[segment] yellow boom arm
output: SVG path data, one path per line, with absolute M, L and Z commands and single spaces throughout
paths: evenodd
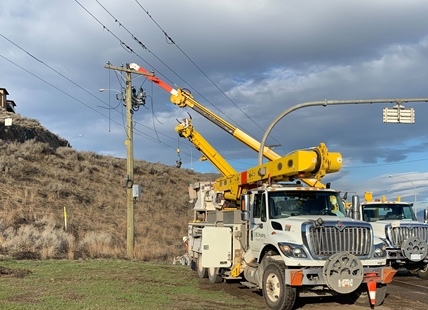
M 217 180 L 214 186 L 215 190 L 224 192 L 224 199 L 237 202 L 241 194 L 245 193 L 248 188 L 256 187 L 259 182 L 270 183 L 273 181 L 292 181 L 297 179 L 304 180 L 309 178 L 313 180 L 320 180 L 328 173 L 333 173 L 339 171 L 342 165 L 342 157 L 340 153 L 334 152 L 329 153 L 324 143 L 320 143 L 317 147 L 307 150 L 299 150 L 291 153 L 281 158 L 256 167 L 252 168 L 240 173 L 223 177 Z
M 278 159 L 240 173 L 236 172 L 220 154 L 194 129 L 190 119 L 185 119 L 174 128 L 181 137 L 187 138 L 218 170 L 224 176 L 215 181 L 214 189 L 224 193 L 224 198 L 229 201 L 236 204 L 241 194 L 245 193 L 249 188 L 257 186 L 259 182 L 265 183 L 269 183 L 273 181 L 292 181 L 296 179 L 302 180 L 309 178 L 316 180 L 321 180 L 328 173 L 333 173 L 339 171 L 342 165 L 342 158 L 340 153 L 334 152 L 329 153 L 324 143 L 320 143 L 317 147 L 306 150 L 298 150 Z
M 260 142 L 245 133 L 224 120 L 197 102 L 193 97 L 193 95 L 183 89 L 175 89 L 155 76 L 145 76 L 150 80 L 166 91 L 171 94 L 170 99 L 171 102 L 181 108 L 189 107 L 239 140 L 249 147 L 258 152 L 260 148 Z M 274 161 L 282 157 L 267 147 L 264 147 L 263 152 L 263 156 L 269 160 Z M 301 179 L 307 186 L 325 188 L 325 185 L 318 181 L 319 179 L 308 178 L 306 179 Z M 131 63 L 130 68 L 143 73 L 149 73 L 149 72 L 135 63 Z
M 175 127 L 175 131 L 182 137 L 187 138 L 195 147 L 197 149 L 212 163 L 223 176 L 227 176 L 232 175 L 238 173 L 233 168 L 203 137 L 194 129 L 190 119 L 185 119 Z

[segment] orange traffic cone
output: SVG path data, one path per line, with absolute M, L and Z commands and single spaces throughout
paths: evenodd
M 371 305 L 375 305 L 376 301 L 376 286 L 377 286 L 376 282 L 375 282 L 372 281 L 367 283 L 369 293 L 370 303 Z

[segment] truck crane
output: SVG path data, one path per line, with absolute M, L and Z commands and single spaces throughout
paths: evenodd
M 428 209 L 424 209 L 424 219 L 425 223 L 418 222 L 415 214 L 413 210 L 413 203 L 403 202 L 399 196 L 396 201 L 388 200 L 383 196 L 379 199 L 373 199 L 373 192 L 365 192 L 364 196 L 365 200 L 361 203 L 355 200 L 359 196 L 353 196 L 351 207 L 351 217 L 355 219 L 362 220 L 370 223 L 374 229 L 374 235 L 385 241 L 387 254 L 387 262 L 397 270 L 403 268 L 415 273 L 422 279 L 428 279 Z
M 188 90 L 181 88 L 175 89 L 157 77 L 155 76 L 145 76 L 152 82 L 171 94 L 170 101 L 175 105 L 181 108 L 189 107 L 240 141 L 254 150 L 258 152 L 260 148 L 260 142 L 259 142 L 250 136 L 226 121 L 196 101 Z M 263 151 L 263 156 L 269 160 L 273 161 L 281 158 L 282 157 L 267 147 L 265 147 Z M 319 179 L 302 178 L 302 182 L 310 186 L 325 188 L 325 185 L 319 181 Z M 135 63 L 131 63 L 130 68 L 143 73 L 149 73 L 149 72 Z
M 339 191 L 330 188 L 306 187 L 293 181 L 303 178 L 321 179 L 325 174 L 338 171 L 341 167 L 341 154 L 329 152 L 322 142 L 318 147 L 306 150 L 298 150 L 278 159 L 236 174 L 227 163 L 192 126 L 190 119 L 184 119 L 175 129 L 181 137 L 188 139 L 223 175 L 215 182 L 202 182 L 192 185 L 188 194 L 196 201 L 193 220 L 188 224 L 188 234 L 185 238 L 192 267 L 201 278 L 209 278 L 210 283 L 217 283 L 229 279 L 240 279 L 245 286 L 262 291 L 267 306 L 272 309 L 292 309 L 298 296 L 321 296 L 346 294 L 351 302 L 361 305 L 381 305 L 386 295 L 386 285 L 391 282 L 396 270 L 386 265 L 386 248 L 382 240 L 375 238 L 370 223 L 348 218 Z M 241 209 L 233 208 L 238 201 Z M 223 202 L 229 203 L 224 207 Z
M 254 187 L 259 182 L 269 178 L 270 181 L 291 181 L 298 179 L 312 178 L 316 180 L 321 180 L 328 173 L 333 173 L 340 170 L 342 163 L 342 158 L 340 153 L 333 152 L 329 153 L 324 143 L 322 143 L 318 146 L 307 150 L 299 150 L 290 154 L 257 167 L 240 173 L 237 173 L 228 163 L 194 128 L 190 119 L 186 119 L 174 128 L 182 138 L 186 138 L 215 166 L 222 175 L 214 184 L 214 190 L 220 194 L 216 199 L 218 204 L 222 201 L 227 204 L 227 208 L 235 208 L 239 207 L 240 196 L 250 187 Z

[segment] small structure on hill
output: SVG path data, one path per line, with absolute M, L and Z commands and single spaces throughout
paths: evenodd
M 9 94 L 5 88 L 0 88 L 0 106 L 2 111 L 5 111 L 15 113 L 15 109 L 16 105 L 14 101 L 12 100 L 8 100 L 7 97 Z

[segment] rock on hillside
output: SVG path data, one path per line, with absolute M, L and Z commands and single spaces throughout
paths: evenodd
M 1 120 L 0 123 L 0 139 L 4 141 L 24 143 L 27 140 L 31 140 L 33 139 L 37 142 L 43 142 L 48 144 L 51 148 L 56 149 L 61 146 L 67 146 L 69 142 L 65 139 L 61 138 L 57 135 L 52 133 L 42 126 L 37 120 L 33 119 L 22 117 L 18 114 L 7 112 L 1 112 L 0 115 Z M 7 117 L 12 118 L 12 126 L 5 126 L 3 119 Z

